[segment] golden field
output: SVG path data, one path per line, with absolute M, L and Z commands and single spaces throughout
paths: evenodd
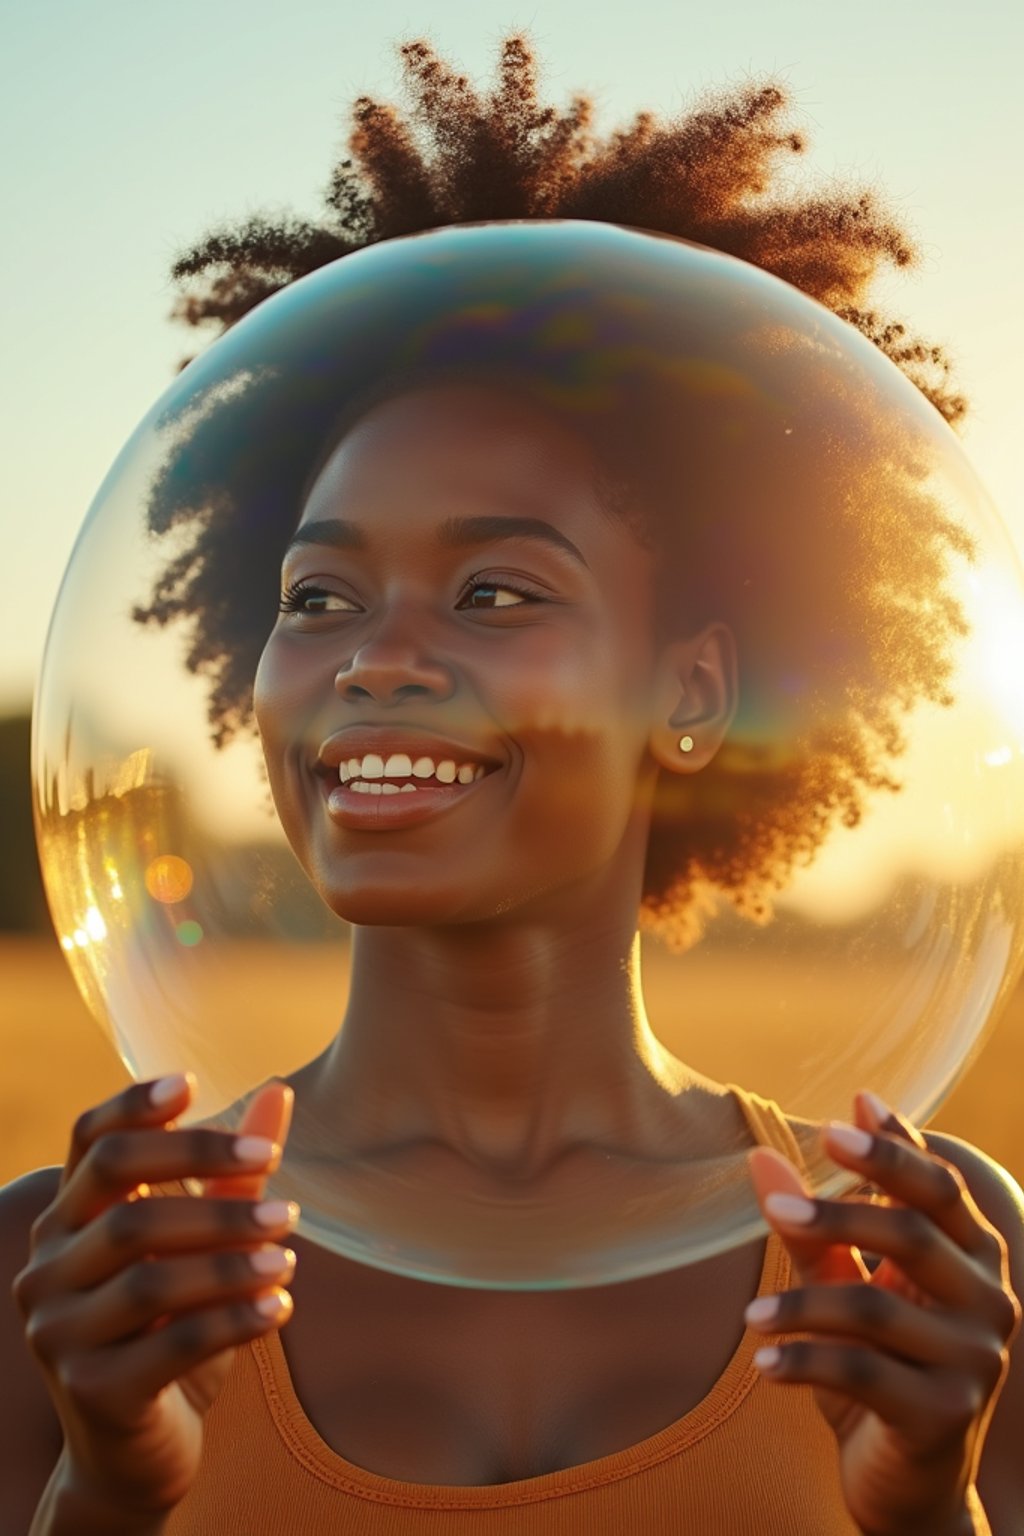
M 0 1078 L 0 1183 L 32 1168 L 62 1161 L 71 1124 L 78 1113 L 128 1082 L 128 1074 L 80 998 L 60 950 L 53 939 L 0 937 L 0 1032 L 2 1071 Z M 956 1134 L 981 1147 L 1024 1184 L 1024 1114 L 1021 1107 L 1024 1082 L 1024 987 L 1020 987 L 974 1065 L 933 1120 L 933 1127 Z M 294 979 L 285 967 L 267 959 L 248 989 L 259 1006 L 255 1013 L 246 1012 L 251 1046 L 294 1008 Z M 645 973 L 652 1019 L 657 1020 L 658 975 Z

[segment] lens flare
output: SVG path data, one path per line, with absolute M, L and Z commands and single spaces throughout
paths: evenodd
M 146 889 L 155 901 L 167 905 L 179 903 L 187 897 L 192 889 L 194 877 L 192 869 L 186 860 L 174 854 L 161 854 L 147 865 L 144 877 Z

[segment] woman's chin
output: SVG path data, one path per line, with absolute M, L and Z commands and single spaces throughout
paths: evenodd
M 467 906 L 464 891 L 456 896 L 449 892 L 387 888 L 337 890 L 318 886 L 319 894 L 331 911 L 346 923 L 362 927 L 430 927 L 440 924 L 469 922 L 479 919 L 481 913 Z

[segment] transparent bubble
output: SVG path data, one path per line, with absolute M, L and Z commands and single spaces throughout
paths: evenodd
M 453 1285 L 538 1289 L 611 1283 L 695 1261 L 762 1232 L 744 1156 L 752 1141 L 730 1085 L 778 1102 L 824 1193 L 851 1185 L 820 1148 L 817 1123 L 850 1116 L 852 1091 L 867 1086 L 921 1122 L 935 1111 L 973 1054 L 1020 973 L 1024 903 L 1024 608 L 1021 581 L 1006 535 L 949 428 L 902 374 L 855 330 L 784 283 L 720 253 L 607 225 L 528 223 L 464 227 L 384 243 L 325 267 L 265 302 L 181 373 L 127 443 L 90 509 L 56 604 L 37 701 L 34 770 L 39 847 L 56 930 L 82 994 L 136 1078 L 191 1068 L 199 1083 L 192 1118 L 233 1127 L 257 1086 L 278 1075 L 296 1086 L 296 1120 L 274 1191 L 302 1202 L 304 1234 L 356 1262 Z M 402 618 L 389 608 L 379 551 L 329 550 L 330 591 L 354 594 L 344 617 L 321 598 L 292 625 L 289 654 L 332 659 L 318 674 L 299 668 L 309 723 L 264 756 L 248 712 L 253 676 L 277 617 L 281 555 L 333 450 L 369 413 L 438 383 L 539 411 L 588 454 L 603 509 L 655 556 L 652 633 L 664 640 L 722 623 L 736 639 L 739 705 L 719 751 L 701 768 L 657 771 L 642 922 L 643 996 L 625 1056 L 579 1048 L 579 1095 L 564 1069 L 543 1109 L 511 1081 L 523 1041 L 487 1039 L 495 1138 L 442 1074 L 409 1023 L 347 1004 L 352 963 L 373 988 L 444 989 L 444 980 L 401 972 L 409 951 L 387 937 L 413 921 L 397 896 L 409 860 L 451 932 L 482 949 L 532 907 L 508 851 L 513 824 L 567 880 L 606 778 L 591 769 L 598 726 L 583 707 L 542 712 L 557 678 L 519 662 L 519 712 L 502 715 L 487 692 L 502 657 L 533 654 L 493 593 L 469 620 L 450 586 L 468 556 L 450 548 Z M 348 784 L 322 744 L 376 711 L 381 699 L 338 686 L 359 632 L 385 621 L 413 625 L 409 688 L 396 684 L 388 721 L 465 743 L 499 742 L 482 779 L 425 786 L 400 761 L 391 787 L 427 809 L 404 822 L 364 752 Z M 505 540 L 472 556 L 499 575 L 550 563 Z M 598 691 L 618 665 L 598 604 L 590 644 Z M 464 866 L 495 901 L 482 923 L 472 879 L 461 920 L 448 884 Z M 387 897 L 353 929 L 342 918 L 366 908 L 367 858 Z M 286 841 L 270 795 L 301 785 Z M 479 624 L 467 682 L 448 652 Z M 556 472 L 533 518 L 565 517 Z M 562 766 L 540 796 L 529 773 L 548 751 Z M 701 746 L 702 711 L 683 702 L 677 726 Z M 431 488 L 416 439 L 403 484 Z M 492 480 L 474 515 L 508 514 Z M 544 837 L 516 806 L 547 805 Z M 400 546 L 387 546 L 388 578 L 405 580 Z M 500 974 L 494 973 L 494 1033 L 502 1027 Z M 432 692 L 415 667 L 450 679 Z

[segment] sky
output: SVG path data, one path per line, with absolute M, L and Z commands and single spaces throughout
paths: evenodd
M 878 294 L 925 336 L 946 344 L 974 406 L 963 444 L 1020 546 L 1024 544 L 1024 466 L 1022 462 L 1024 207 L 1018 155 L 1024 140 L 1024 100 L 1018 73 L 1024 45 L 1024 10 L 1010 1 L 866 0 L 854 8 L 816 0 L 733 0 L 707 7 L 642 0 L 618 7 L 595 0 L 552 0 L 533 9 L 498 0 L 381 0 L 361 9 L 333 0 L 299 0 L 288 15 L 267 0 L 41 0 L 7 9 L 0 69 L 0 192 L 8 231 L 0 249 L 2 324 L 0 503 L 7 567 L 0 621 L 0 712 L 27 707 L 39 667 L 48 619 L 77 531 L 110 464 L 196 339 L 166 318 L 176 293 L 167 275 L 174 256 L 212 226 L 260 211 L 318 217 L 329 169 L 344 147 L 348 106 L 359 93 L 398 99 L 397 43 L 424 34 L 473 78 L 488 80 L 502 36 L 524 28 L 540 52 L 545 93 L 558 104 L 584 89 L 599 103 L 598 128 L 610 129 L 643 107 L 671 117 L 699 92 L 773 75 L 789 87 L 810 146 L 800 173 L 807 186 L 837 178 L 881 189 L 923 250 L 920 269 L 887 282 Z

